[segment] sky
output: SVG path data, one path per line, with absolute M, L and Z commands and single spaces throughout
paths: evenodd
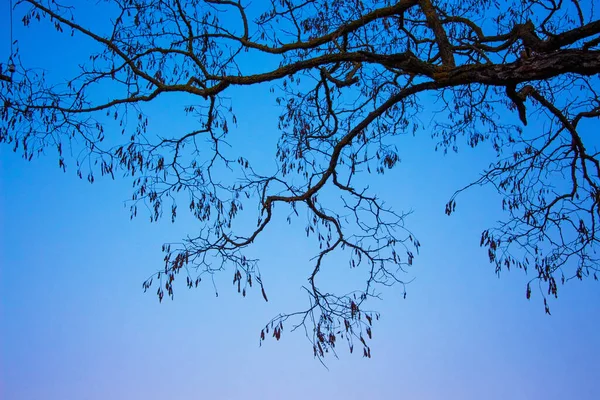
M 402 164 L 382 176 L 369 176 L 371 187 L 397 211 L 413 210 L 406 223 L 423 245 L 409 276 L 415 277 L 404 300 L 400 288 L 383 292 L 383 300 L 368 303 L 383 315 L 374 327 L 371 360 L 339 348 L 339 359 L 327 357 L 326 368 L 313 356 L 312 346 L 302 333 L 285 330 L 280 341 L 268 340 L 259 346 L 260 329 L 275 315 L 307 304 L 302 288 L 310 272 L 310 258 L 319 249 L 306 240 L 302 224 L 288 225 L 283 217 L 276 219 L 251 251 L 261 260 L 261 273 L 270 297 L 267 304 L 256 290 L 242 299 L 231 285 L 230 272 L 215 277 L 216 291 L 207 281 L 192 291 L 178 286 L 174 300 L 159 302 L 153 292 L 143 294 L 141 283 L 163 265 L 161 245 L 199 231 L 198 222 L 184 216 L 171 223 L 169 217 L 151 225 L 146 216 L 131 220 L 124 202 L 131 196 L 131 183 L 125 179 L 99 179 L 92 185 L 77 178 L 73 170 L 61 171 L 53 154 L 26 162 L 4 145 L 0 149 L 0 398 L 9 400 L 211 398 L 220 399 L 395 398 L 430 399 L 598 399 L 600 362 L 600 294 L 598 284 L 590 280 L 560 286 L 559 299 L 551 302 L 552 316 L 545 315 L 541 297 L 536 292 L 528 302 L 525 297 L 526 274 L 518 270 L 496 276 L 484 249 L 479 248 L 480 233 L 501 218 L 500 200 L 490 188 L 476 188 L 461 197 L 454 215 L 446 217 L 443 207 L 455 190 L 475 180 L 494 154 L 488 149 L 463 146 L 459 154 L 434 152 L 435 143 L 426 132 L 396 139 Z M 248 90 L 235 96 L 239 125 L 232 132 L 232 141 L 256 157 L 274 152 L 277 112 L 272 97 Z M 60 47 L 43 30 L 15 28 L 25 63 L 43 64 L 51 74 L 61 75 L 71 56 L 83 47 Z M 166 103 L 158 104 L 151 121 L 158 127 L 192 123 L 173 119 Z M 328 267 L 324 279 L 346 279 L 353 274 L 345 259 Z M 8 15 L 0 11 L 0 40 L 7 42 Z M 7 59 L 8 45 L 1 45 L 0 58 Z

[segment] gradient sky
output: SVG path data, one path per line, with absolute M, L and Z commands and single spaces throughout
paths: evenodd
M 459 199 L 456 215 L 444 216 L 444 205 L 455 190 L 476 179 L 494 155 L 488 148 L 462 148 L 460 154 L 438 154 L 427 130 L 397 139 L 402 164 L 383 176 L 369 176 L 371 186 L 398 211 L 414 210 L 406 222 L 422 243 L 422 251 L 409 275 L 417 278 L 408 287 L 408 298 L 402 299 L 400 288 L 384 292 L 384 300 L 368 303 L 383 315 L 374 328 L 371 360 L 340 346 L 338 359 L 326 358 L 328 370 L 313 358 L 312 347 L 302 333 L 285 330 L 279 343 L 269 339 L 259 348 L 259 330 L 278 312 L 295 311 L 308 301 L 302 289 L 311 268 L 309 259 L 319 248 L 306 239 L 301 222 L 288 226 L 283 215 L 273 223 L 251 251 L 261 259 L 261 272 L 271 300 L 266 304 L 255 290 L 243 299 L 232 287 L 229 271 L 215 278 L 218 295 L 208 281 L 191 291 L 178 286 L 174 300 L 159 302 L 153 292 L 144 294 L 140 283 L 162 266 L 161 245 L 198 231 L 197 222 L 183 215 L 173 225 L 168 218 L 151 225 L 145 215 L 131 221 L 124 201 L 131 196 L 129 180 L 98 179 L 93 185 L 77 179 L 73 169 L 62 174 L 53 154 L 26 163 L 6 145 L 0 148 L 0 398 L 9 400 L 213 398 L 218 399 L 366 399 L 600 399 L 600 291 L 595 281 L 573 282 L 559 288 L 559 300 L 551 302 L 552 316 L 545 315 L 540 294 L 535 292 L 530 302 L 525 299 L 527 276 L 520 270 L 496 276 L 484 250 L 478 247 L 481 231 L 502 217 L 499 198 L 488 188 L 470 190 Z M 277 109 L 266 88 L 234 92 L 239 125 L 232 133 L 232 142 L 245 148 L 251 159 L 274 153 Z M 17 24 L 15 31 L 25 64 L 45 66 L 51 75 L 60 76 L 83 48 L 79 41 L 62 47 L 48 31 L 38 27 L 28 30 Z M 158 102 L 151 121 L 156 130 L 193 126 L 194 121 L 175 118 L 177 102 Z M 329 263 L 321 282 L 350 282 L 361 272 L 350 271 L 344 257 L 339 264 Z M 0 11 L 0 61 L 8 58 L 8 12 Z

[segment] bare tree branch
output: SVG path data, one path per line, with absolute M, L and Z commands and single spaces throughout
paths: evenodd
M 581 131 L 582 121 L 599 119 L 600 21 L 595 18 L 592 2 L 540 0 L 495 2 L 490 0 L 435 1 L 431 0 L 370 1 L 280 0 L 253 5 L 234 0 L 124 0 L 98 2 L 111 16 L 101 32 L 78 22 L 79 1 L 63 5 L 55 0 L 19 0 L 15 9 L 26 26 L 39 22 L 70 33 L 91 50 L 77 72 L 59 81 L 49 81 L 41 70 L 21 62 L 18 52 L 12 56 L 17 70 L 10 75 L 0 74 L 0 140 L 28 159 L 55 147 L 60 169 L 74 164 L 77 175 L 93 182 L 97 175 L 123 174 L 133 180 L 132 219 L 144 207 L 154 222 L 166 212 L 175 220 L 183 202 L 201 225 L 199 233 L 176 244 L 164 244 L 165 264 L 143 283 L 144 290 L 154 287 L 160 300 L 174 293 L 175 284 L 185 275 L 187 287 L 198 287 L 202 278 L 227 270 L 233 273 L 233 284 L 243 296 L 256 283 L 266 301 L 268 287 L 257 262 L 246 253 L 279 215 L 274 208 L 288 210 L 288 223 L 306 216 L 305 233 L 318 241 L 306 287 L 308 308 L 275 316 L 261 333 L 261 342 L 269 334 L 279 340 L 285 323 L 304 330 L 318 359 L 334 351 L 341 338 L 352 352 L 357 344 L 369 358 L 372 323 L 379 315 L 366 309 L 366 300 L 379 297 L 381 288 L 395 286 L 406 294 L 407 271 L 421 245 L 405 226 L 406 213 L 398 213 L 358 181 L 357 176 L 388 171 L 400 161 L 393 137 L 404 133 L 423 134 L 419 116 L 429 105 L 427 98 L 438 98 L 432 132 L 441 150 L 458 150 L 463 139 L 471 148 L 488 141 L 499 155 L 477 181 L 456 192 L 446 206 L 446 214 L 454 213 L 458 195 L 478 185 L 493 185 L 500 195 L 507 219 L 482 233 L 481 241 L 497 271 L 513 267 L 536 270 L 525 291 L 529 298 L 534 281 L 541 288 L 546 312 L 550 312 L 546 297 L 558 293 L 557 281 L 596 276 L 600 209 L 600 159 Z M 255 87 L 270 83 L 274 102 L 281 107 L 275 172 L 253 165 L 242 150 L 228 145 L 229 130 L 238 122 L 229 98 L 233 88 Z M 198 125 L 190 131 L 159 133 L 151 129 L 145 106 L 172 92 L 193 100 L 183 111 Z M 330 293 L 319 279 L 323 266 L 338 253 L 348 254 L 350 268 L 363 268 L 368 276 L 363 286 L 343 295 Z M 239 214 L 255 216 L 257 225 L 249 227 L 239 221 Z M 250 64 L 244 53 L 265 63 Z M 337 203 L 325 195 L 336 193 Z

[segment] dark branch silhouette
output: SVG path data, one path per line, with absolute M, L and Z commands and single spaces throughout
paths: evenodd
M 173 296 L 175 282 L 185 277 L 188 287 L 197 287 L 202 278 L 226 269 L 233 273 L 233 283 L 244 297 L 251 286 L 258 285 L 266 302 L 267 296 L 257 261 L 244 254 L 275 217 L 275 206 L 289 209 L 288 221 L 307 215 L 306 233 L 320 242 L 305 289 L 310 300 L 307 309 L 276 316 L 261 333 L 261 341 L 269 334 L 278 339 L 289 319 L 293 330 L 302 326 L 313 345 L 315 356 L 321 358 L 342 339 L 369 358 L 372 323 L 379 314 L 365 310 L 365 300 L 379 296 L 379 287 L 398 285 L 405 294 L 406 272 L 421 244 L 404 226 L 405 215 L 388 208 L 380 197 L 356 183 L 356 175 L 393 169 L 399 158 L 390 138 L 396 135 L 421 131 L 417 116 L 427 105 L 425 98 L 439 98 L 432 132 L 442 150 L 457 149 L 460 137 L 473 147 L 485 141 L 491 143 L 499 155 L 476 183 L 468 186 L 493 185 L 501 196 L 508 219 L 483 233 L 481 239 L 497 272 L 514 267 L 535 271 L 526 292 L 529 299 L 533 282 L 539 284 L 548 314 L 547 296 L 557 296 L 557 281 L 596 276 L 600 200 L 598 151 L 586 147 L 579 127 L 600 116 L 598 75 L 600 71 L 600 20 L 595 19 L 592 1 L 517 0 L 502 2 L 487 0 L 436 1 L 280 0 L 251 6 L 235 0 L 117 0 L 108 2 L 112 18 L 101 34 L 77 22 L 77 1 L 71 6 L 51 0 L 20 0 L 14 5 L 24 24 L 48 23 L 89 43 L 88 61 L 63 83 L 50 82 L 33 66 L 22 65 L 18 53 L 13 55 L 16 71 L 0 75 L 1 122 L 0 140 L 28 159 L 50 147 L 57 148 L 60 168 L 66 169 L 65 146 L 73 153 L 76 173 L 92 182 L 97 175 L 123 174 L 133 178 L 132 218 L 142 204 L 149 208 L 152 222 L 160 218 L 166 207 L 174 220 L 183 200 L 203 227 L 198 235 L 164 247 L 166 265 L 142 284 L 145 290 L 155 286 L 158 297 Z M 278 123 L 282 133 L 275 156 L 279 170 L 270 173 L 255 169 L 244 156 L 243 149 L 226 149 L 229 127 L 237 121 L 227 99 L 232 88 L 271 83 L 275 102 L 284 107 Z M 184 111 L 197 120 L 197 130 L 159 135 L 150 130 L 143 105 L 167 93 L 178 93 L 194 100 Z M 367 269 L 369 275 L 363 287 L 347 294 L 332 294 L 319 289 L 318 274 L 332 252 L 347 252 L 351 267 Z M 256 227 L 246 232 L 234 222 L 240 213 L 256 214 Z M 445 207 L 448 215 L 455 211 L 457 196 L 467 188 L 458 191 Z M 249 69 L 246 53 L 266 62 Z M 323 192 L 334 191 L 340 200 L 336 205 Z M 532 115 L 539 122 L 523 131 Z M 101 89 L 112 94 L 108 100 L 97 95 Z M 514 113 L 515 123 L 503 116 Z

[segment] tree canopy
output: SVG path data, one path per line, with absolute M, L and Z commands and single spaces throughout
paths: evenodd
M 457 151 L 461 141 L 472 147 L 490 143 L 497 155 L 475 183 L 458 190 L 445 206 L 448 216 L 456 210 L 457 197 L 472 186 L 491 185 L 498 191 L 507 219 L 483 232 L 480 240 L 497 272 L 515 267 L 531 272 L 525 296 L 539 286 L 546 312 L 550 312 L 547 297 L 557 297 L 559 282 L 596 276 L 600 209 L 600 156 L 581 133 L 595 124 L 600 116 L 600 24 L 593 0 L 396 0 L 275 0 L 260 2 L 225 0 L 105 0 L 108 19 L 90 25 L 78 12 L 79 2 L 15 0 L 14 15 L 25 24 L 52 24 L 57 31 L 87 41 L 85 60 L 74 74 L 57 78 L 21 61 L 17 39 L 10 61 L 0 69 L 1 106 L 0 141 L 29 159 L 49 148 L 57 149 L 58 165 L 93 183 L 97 175 L 126 176 L 133 180 L 132 218 L 147 206 L 152 222 L 166 213 L 174 220 L 181 204 L 199 220 L 201 231 L 177 244 L 164 244 L 164 266 L 143 283 L 143 288 L 155 290 L 159 300 L 172 295 L 178 282 L 196 288 L 203 277 L 225 270 L 233 275 L 233 283 L 242 296 L 254 286 L 268 300 L 258 263 L 245 252 L 275 218 L 306 221 L 305 233 L 318 239 L 306 290 L 310 302 L 304 310 L 276 316 L 261 332 L 261 338 L 282 336 L 283 324 L 305 328 L 317 358 L 334 351 L 340 338 L 369 357 L 372 324 L 379 314 L 367 311 L 365 302 L 386 285 L 406 290 L 406 273 L 421 245 L 406 227 L 403 214 L 387 207 L 386 203 L 359 181 L 359 175 L 383 174 L 400 160 L 393 137 L 407 133 L 434 135 L 441 151 Z M 259 170 L 245 156 L 243 148 L 227 147 L 228 132 L 237 122 L 229 97 L 235 88 L 252 88 L 269 84 L 274 105 L 282 109 L 278 122 L 280 136 L 274 155 L 276 171 Z M 193 131 L 162 133 L 153 131 L 144 107 L 166 93 L 179 93 L 191 102 L 184 110 L 197 125 Z M 345 252 L 352 268 L 363 268 L 368 275 L 363 287 L 345 295 L 319 290 L 318 273 L 333 252 Z M 241 214 L 257 219 L 253 229 L 237 223 Z M 418 116 L 426 109 L 435 114 L 431 124 L 424 124 Z

